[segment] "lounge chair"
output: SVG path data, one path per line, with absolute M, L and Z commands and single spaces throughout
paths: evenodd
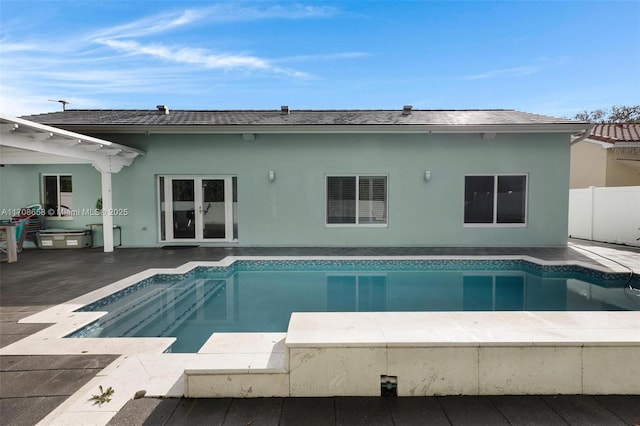
M 19 214 L 12 217 L 11 220 L 16 221 L 24 219 L 27 219 L 25 241 L 30 241 L 37 245 L 37 235 L 39 230 L 43 229 L 44 219 L 44 210 L 41 204 L 33 204 L 21 209 Z

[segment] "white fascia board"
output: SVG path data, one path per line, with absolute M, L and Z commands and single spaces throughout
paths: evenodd
M 92 133 L 141 134 L 241 134 L 245 133 L 260 134 L 397 134 L 418 134 L 451 133 L 458 134 L 489 133 L 573 133 L 585 131 L 586 127 L 581 123 L 557 123 L 553 124 L 490 125 L 344 125 L 340 126 L 332 125 L 277 125 L 241 126 L 221 126 L 193 125 L 165 126 L 121 125 L 107 126 L 103 125 L 95 126 L 64 126 L 75 131 Z

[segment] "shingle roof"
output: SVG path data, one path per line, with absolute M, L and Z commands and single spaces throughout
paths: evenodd
M 167 114 L 160 110 L 68 110 L 57 112 L 26 116 L 21 118 L 54 126 L 324 126 L 428 125 L 435 126 L 532 125 L 569 124 L 578 124 L 577 121 L 511 110 L 413 110 L 408 114 L 403 114 L 402 110 L 290 110 L 288 114 L 278 110 L 172 110 Z
M 640 143 L 640 123 L 606 123 L 604 124 L 595 124 L 591 131 L 589 138 L 590 139 L 613 144 L 618 143 Z

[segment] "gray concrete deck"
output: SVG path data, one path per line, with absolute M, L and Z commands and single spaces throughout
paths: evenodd
M 193 400 L 187 399 L 143 399 L 130 401 L 110 424 L 254 424 L 537 424 L 592 424 L 597 425 L 640 424 L 640 396 L 580 396 L 431 397 L 427 398 L 290 398 Z M 100 249 L 64 250 L 25 250 L 14 264 L 0 264 L 0 347 L 6 346 L 45 327 L 41 324 L 18 324 L 20 319 L 151 267 L 175 267 L 194 260 L 206 261 L 219 260 L 228 255 L 298 255 L 352 255 L 526 255 L 546 260 L 573 260 L 594 264 L 595 260 L 569 248 L 193 248 L 188 249 L 118 249 L 112 253 L 102 253 Z M 36 423 L 112 361 L 115 357 L 101 355 L 73 356 L 0 356 L 0 425 L 28 425 Z M 625 256 L 635 252 L 640 258 L 640 248 L 608 246 L 625 250 Z

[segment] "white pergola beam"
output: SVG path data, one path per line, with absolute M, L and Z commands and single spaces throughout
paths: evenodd
M 26 133 L 28 139 L 32 140 L 35 142 L 43 142 L 52 138 L 53 137 L 53 133 L 49 132 L 44 132 L 46 133 Z
M 110 157 L 94 152 L 90 152 L 83 149 L 78 149 L 74 147 L 67 147 L 49 143 L 30 141 L 26 138 L 12 132 L 2 136 L 1 145 L 49 154 L 75 158 L 89 161 L 94 164 L 103 165 L 111 162 L 111 166 L 107 166 L 106 171 L 119 172 L 123 166 L 131 165 L 132 159 L 127 159 L 114 156 Z
M 18 149 L 4 146 L 0 146 L 0 162 L 4 165 L 33 164 L 91 164 L 91 161 L 87 160 L 57 155 L 53 155 L 36 151 L 29 151 L 22 149 Z
M 143 155 L 144 151 L 129 147 L 122 146 L 109 141 L 85 135 L 46 125 L 15 117 L 11 117 L 0 113 L 0 124 L 7 125 L 10 125 L 2 127 L 7 129 L 7 131 L 18 130 L 25 133 L 50 133 L 54 136 L 59 138 L 78 139 L 85 143 L 96 144 L 102 146 L 116 147 L 139 155 Z
M 62 146 L 72 146 L 80 144 L 81 142 L 80 140 L 76 139 L 61 138 L 54 136 L 50 141 L 54 143 L 58 144 Z

